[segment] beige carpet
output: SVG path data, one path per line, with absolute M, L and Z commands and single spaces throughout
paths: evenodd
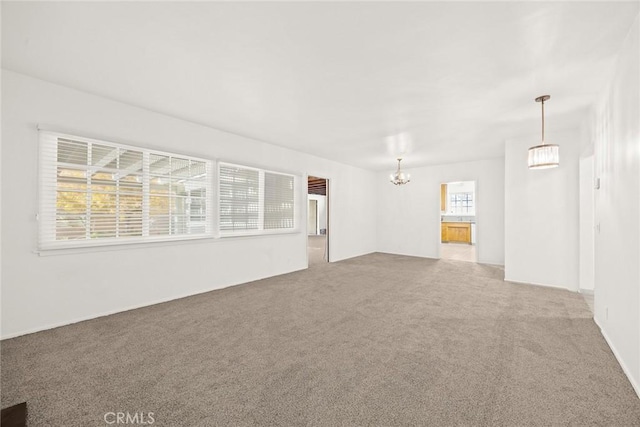
M 322 264 L 302 271 L 35 334 L 2 342 L 2 407 L 27 400 L 30 426 L 102 426 L 105 412 L 154 413 L 155 426 L 320 425 L 396 425 L 469 426 L 584 425 L 640 426 L 640 403 L 593 321 L 581 295 L 559 290 L 505 283 L 500 268 L 471 263 L 374 254 L 332 264 Z

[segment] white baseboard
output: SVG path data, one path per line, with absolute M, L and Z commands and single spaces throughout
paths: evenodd
M 530 285 L 535 286 L 555 289 L 566 290 L 572 292 L 578 292 L 578 290 L 576 289 L 569 288 L 564 286 L 548 284 L 529 282 L 525 282 L 517 280 L 510 279 L 506 277 L 505 277 L 504 281 L 507 282 L 524 285 Z
M 66 320 L 23 330 L 22 331 L 9 333 L 0 337 L 0 341 L 39 332 L 57 328 L 85 321 L 99 318 L 151 306 L 206 293 L 260 280 L 274 276 L 268 276 L 256 278 L 245 282 L 232 283 L 195 291 L 195 292 L 184 293 L 150 301 L 111 310 L 104 311 L 99 313 Z M 307 268 L 307 267 L 301 269 L 284 272 L 274 275 L 277 276 L 287 274 Z
M 582 294 L 589 295 L 593 296 L 594 294 L 594 290 L 592 289 L 583 289 L 581 288 L 577 291 Z
M 632 376 L 627 366 L 623 360 L 620 356 L 619 353 L 613 344 L 605 331 L 600 324 L 596 317 L 594 317 L 594 321 L 599 328 L 601 333 L 617 360 L 623 371 L 627 377 L 631 384 L 639 399 L 640 399 L 640 384 Z
M 180 299 L 200 294 L 210 292 L 214 290 L 223 289 L 228 286 L 200 291 L 195 293 L 183 294 L 178 295 L 139 304 L 132 305 L 117 309 L 111 310 L 67 320 L 57 322 L 3 335 L 0 340 L 4 340 L 14 338 L 21 336 L 66 326 L 85 321 L 95 319 L 129 311 L 150 306 Z

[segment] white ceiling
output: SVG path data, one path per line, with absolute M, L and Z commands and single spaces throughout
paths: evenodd
M 549 93 L 552 97 L 546 106 L 548 131 L 576 126 L 605 87 L 615 55 L 639 10 L 637 2 L 436 2 L 242 3 L 218 2 L 173 3 L 159 2 L 111 3 L 79 2 L 14 3 L 2 1 L 2 61 L 5 68 L 145 108 L 341 162 L 375 170 L 395 168 L 395 156 L 404 151 L 406 167 L 503 156 L 505 138 L 530 134 L 537 143 L 541 111 L 534 97 Z

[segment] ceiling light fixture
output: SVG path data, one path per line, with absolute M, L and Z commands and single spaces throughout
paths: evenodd
M 406 184 L 410 182 L 410 174 L 406 174 L 401 171 L 400 161 L 401 163 L 402 158 L 398 158 L 398 167 L 396 172 L 391 174 L 390 177 L 390 182 L 394 184 L 395 185 L 402 185 Z
M 541 145 L 531 147 L 528 151 L 528 165 L 529 169 L 542 169 L 551 168 L 559 166 L 559 146 L 554 144 L 546 144 L 545 139 L 544 102 L 550 99 L 550 95 L 544 95 L 535 99 L 536 102 L 541 102 L 542 108 L 542 141 Z

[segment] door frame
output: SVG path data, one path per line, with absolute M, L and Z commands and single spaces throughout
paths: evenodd
M 305 180 L 307 184 L 305 193 L 307 201 L 305 204 L 305 217 L 308 218 L 308 181 L 309 177 L 313 177 L 325 180 L 326 192 L 325 198 L 326 214 L 325 255 L 325 259 L 327 263 L 331 262 L 330 254 L 331 256 L 331 241 L 330 237 L 331 231 L 331 208 L 332 204 L 330 200 L 331 198 L 331 178 L 323 177 L 323 174 L 306 173 Z M 305 249 L 307 264 L 307 269 L 309 265 L 308 240 L 308 220 L 305 228 L 306 232 L 305 240 L 306 239 Z
M 479 263 L 480 246 L 480 242 L 478 238 L 478 233 L 480 218 L 477 201 L 479 200 L 479 179 L 465 179 L 457 180 L 452 179 L 448 180 L 442 180 L 438 187 L 438 204 L 437 202 L 439 227 L 437 234 L 437 258 L 442 260 L 442 242 L 441 233 L 442 223 L 441 218 L 443 214 L 440 208 L 441 206 L 441 185 L 458 182 L 474 182 L 474 187 L 475 227 L 474 226 L 470 232 L 473 234 L 470 236 L 472 243 L 475 237 L 475 259 L 474 263 Z M 473 228 L 475 228 L 475 235 L 473 233 Z M 446 202 L 448 205 L 448 200 Z

